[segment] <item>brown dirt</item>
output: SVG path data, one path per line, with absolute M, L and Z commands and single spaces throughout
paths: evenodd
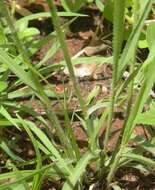
M 155 190 L 155 176 L 150 174 L 143 174 L 138 171 L 138 170 L 131 168 L 125 168 L 120 170 L 119 170 L 116 175 L 116 180 L 118 180 L 121 185 L 120 186 L 124 188 L 126 189 L 124 190 Z

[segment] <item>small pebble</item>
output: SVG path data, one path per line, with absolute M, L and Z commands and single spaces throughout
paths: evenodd
M 60 84 L 58 85 L 56 85 L 55 90 L 56 93 L 63 93 L 64 91 L 64 86 Z
M 129 76 L 130 75 L 129 72 L 125 71 L 123 74 L 123 75 L 126 80 Z
M 28 156 L 32 157 L 36 155 L 35 154 L 34 150 L 30 149 L 28 151 Z
M 103 86 L 102 87 L 102 92 L 106 94 L 108 91 L 107 87 Z

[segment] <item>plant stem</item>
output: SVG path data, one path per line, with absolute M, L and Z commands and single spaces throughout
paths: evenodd
M 116 155 L 115 159 L 112 165 L 111 164 L 110 172 L 108 174 L 107 179 L 107 183 L 109 187 L 109 183 L 110 184 L 112 180 L 114 175 L 117 168 L 117 166 L 122 154 L 122 152 L 124 148 L 125 147 L 121 146 L 119 151 Z
M 108 118 L 106 131 L 105 135 L 104 146 L 104 151 L 107 152 L 107 147 L 109 139 L 110 131 L 112 123 L 113 113 L 115 100 L 116 88 L 115 90 L 117 80 L 118 78 L 118 64 L 121 50 L 122 46 L 123 37 L 124 25 L 124 20 L 125 4 L 125 0 L 115 0 L 114 3 L 114 21 L 113 38 L 113 72 L 111 89 L 110 100 L 109 109 L 109 113 Z
M 124 129 L 126 125 L 128 119 L 131 111 L 133 98 L 134 86 L 134 76 L 130 82 L 127 93 L 128 94 L 127 101 L 128 99 L 126 115 L 122 130 L 122 135 L 124 130 Z M 136 21 L 138 20 L 139 13 L 138 15 L 139 11 L 138 13 L 139 9 L 139 2 L 136 0 L 137 1 L 133 1 L 133 17 L 134 19 L 133 18 L 134 22 L 132 23 L 136 25 Z M 137 46 L 135 46 L 134 49 L 133 54 L 131 58 L 131 61 L 129 69 L 130 70 L 130 74 L 132 74 L 134 72 L 136 60 L 136 50 Z
M 131 111 L 133 97 L 134 83 L 134 78 L 133 78 L 130 83 L 129 85 L 128 92 L 128 99 L 127 114 L 127 119 L 129 114 L 130 114 L 130 109 Z M 136 21 L 138 20 L 139 13 L 138 15 L 139 7 L 139 1 L 137 0 L 136 1 L 134 0 L 133 3 L 133 18 L 134 18 L 133 20 L 135 21 L 133 21 L 136 25 Z M 130 68 L 130 74 L 134 72 L 136 59 L 136 47 L 138 46 L 135 46 L 135 51 L 134 49 L 133 57 L 131 61 Z
M 80 104 L 81 109 L 85 118 L 87 117 L 87 112 L 86 108 L 85 104 L 86 105 L 81 95 L 79 86 L 76 79 L 74 72 L 74 71 L 71 60 L 66 43 L 65 35 L 61 28 L 61 26 L 59 18 L 57 14 L 57 10 L 55 4 L 53 0 L 46 0 L 50 8 L 51 12 L 52 19 L 55 29 L 57 33 L 58 38 L 62 49 L 63 51 L 65 62 L 66 60 L 67 67 L 69 71 L 71 80 L 73 84 L 74 89 Z
M 118 140 L 116 147 L 116 149 L 113 155 L 110 163 L 112 163 L 111 165 L 109 164 L 111 166 L 110 171 L 107 177 L 107 181 L 109 185 L 110 184 L 115 173 L 118 167 L 118 164 L 121 157 L 124 149 L 127 145 L 130 137 L 132 133 L 135 120 L 136 116 L 140 109 L 140 106 L 142 110 L 142 105 L 141 100 L 142 102 L 143 95 L 145 90 L 144 90 L 147 85 L 146 83 L 143 84 L 140 91 L 139 95 L 135 104 L 134 108 L 131 110 L 133 98 L 134 82 L 134 76 L 130 83 L 128 90 L 128 103 L 126 115 L 122 130 L 121 135 L 122 133 L 122 135 L 121 139 Z M 135 46 L 133 51 L 133 55 L 131 55 L 130 74 L 134 72 L 134 70 L 136 59 L 136 47 L 138 46 Z M 138 18 L 138 5 L 136 0 L 134 6 L 134 23 L 136 26 L 136 22 Z M 144 100 L 143 102 L 145 102 Z M 118 153 L 117 151 L 118 149 Z M 140 105 L 141 104 L 141 107 Z

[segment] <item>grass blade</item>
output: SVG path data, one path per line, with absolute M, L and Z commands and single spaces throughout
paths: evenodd
M 130 62 L 131 55 L 133 55 L 135 50 L 135 46 L 137 46 L 137 44 L 142 28 L 144 24 L 144 22 L 151 8 L 151 6 L 153 2 L 153 0 L 143 0 L 143 3 L 141 4 L 142 8 L 141 9 L 141 13 L 138 20 L 133 27 L 134 27 L 132 32 L 129 37 L 128 41 L 125 47 L 121 56 L 121 58 L 119 62 L 119 72 L 118 76 L 121 77 L 122 77 L 122 74 L 126 67 Z
M 109 112 L 108 117 L 106 130 L 105 134 L 104 145 L 104 151 L 107 152 L 107 148 L 110 132 L 111 126 L 112 124 L 113 112 L 115 101 L 115 89 L 117 82 L 118 75 L 118 71 L 119 65 L 118 66 L 120 54 L 122 46 L 123 38 L 124 25 L 125 11 L 125 0 L 115 0 L 114 3 L 114 21 L 113 40 L 113 72 L 111 90 L 109 108 Z
M 88 152 L 84 154 L 78 162 L 76 166 L 75 167 L 72 172 L 73 172 L 73 174 L 69 176 L 67 180 L 64 184 L 62 190 L 73 190 L 77 182 L 81 176 L 84 172 L 86 167 L 89 162 L 93 157 L 92 153 Z

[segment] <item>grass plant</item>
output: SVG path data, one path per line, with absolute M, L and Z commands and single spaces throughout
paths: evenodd
M 16 20 L 4 0 L 0 0 L 0 7 L 1 11 L 0 16 L 0 89 L 0 147 L 5 155 L 6 163 L 0 175 L 0 189 L 9 190 L 7 189 L 15 190 L 19 189 L 26 190 L 39 190 L 47 179 L 55 181 L 61 181 L 61 190 L 81 190 L 87 187 L 98 185 L 104 182 L 107 190 L 114 189 L 124 189 L 113 183 L 115 174 L 118 170 L 130 163 L 131 168 L 136 165 L 142 173 L 144 170 L 150 173 L 154 170 L 155 164 L 154 158 L 155 134 L 154 130 L 147 126 L 155 124 L 154 113 L 155 115 L 155 104 L 153 98 L 149 95 L 152 89 L 155 81 L 155 41 L 153 37 L 153 33 L 155 29 L 154 23 L 144 27 L 147 18 L 152 8 L 153 0 L 132 1 L 130 5 L 131 13 L 129 11 L 126 0 L 121 0 L 109 1 L 104 6 L 101 0 L 95 0 L 96 6 L 102 5 L 102 15 L 109 18 L 106 10 L 111 8 L 113 12 L 113 57 L 96 56 L 75 58 L 70 57 L 65 34 L 68 26 L 78 17 L 83 17 L 88 16 L 76 12 L 81 9 L 79 8 L 93 2 L 80 0 L 70 3 L 64 0 L 60 2 L 64 5 L 65 12 L 58 12 L 55 1 L 51 0 L 46 1 L 51 12 L 45 13 L 35 13 Z M 95 61 L 100 64 L 112 63 L 113 72 L 109 100 L 104 100 L 92 103 L 93 98 L 97 96 L 99 88 L 93 89 L 86 100 L 82 97 L 78 81 L 75 76 L 73 64 L 88 63 Z M 79 109 L 70 114 L 66 104 L 69 98 L 66 90 L 60 95 L 54 91 L 54 84 L 51 84 L 48 79 L 52 72 L 60 70 L 63 67 L 68 67 L 69 74 L 79 105 Z M 124 102 L 123 110 L 124 114 L 123 126 L 118 140 L 113 151 L 110 151 L 108 145 L 115 116 L 115 107 L 121 107 L 121 101 Z M 42 39 L 34 40 L 33 35 L 40 33 L 37 29 L 29 27 L 29 22 L 41 17 L 51 17 L 51 21 L 54 27 L 53 31 Z M 33 147 L 36 156 L 31 160 L 26 160 L 23 155 L 18 155 L 15 151 L 18 144 L 22 139 L 25 133 Z M 79 121 L 88 139 L 88 143 L 83 154 L 81 150 L 74 133 L 72 125 L 75 118 Z M 142 35 L 145 36 L 149 53 L 146 59 L 140 63 L 137 58 L 138 43 Z M 43 59 L 35 65 L 32 62 L 33 55 L 44 45 L 48 43 L 50 39 L 53 43 L 51 47 L 46 53 Z M 44 113 L 40 114 L 30 105 L 18 104 L 23 98 L 27 98 L 31 104 L 34 99 L 40 101 L 44 109 Z M 149 139 L 137 136 L 133 133 L 134 129 L 137 124 L 144 124 L 149 134 Z M 62 49 L 64 57 L 63 61 L 49 65 L 44 64 L 49 58 L 53 57 L 59 48 Z M 61 107 L 62 113 L 58 113 L 52 109 L 52 98 L 54 98 L 60 103 Z M 124 36 L 126 27 L 129 23 L 129 19 L 132 28 L 126 42 Z M 88 169 L 94 162 L 96 166 L 92 182 L 91 179 L 91 174 Z M 74 18 L 62 25 L 59 16 Z M 105 135 L 99 140 L 99 133 L 104 124 L 106 124 Z M 129 77 L 125 80 L 122 78 L 125 70 L 129 70 Z M 104 107 L 104 111 L 99 116 L 95 113 L 99 109 Z M 131 140 L 136 143 L 136 146 L 128 146 Z M 59 115 L 64 116 L 63 123 L 60 121 Z M 150 107 L 147 111 L 143 111 L 146 106 Z M 43 125 L 43 130 L 38 127 L 39 124 Z M 127 93 L 127 98 L 123 93 Z M 150 156 L 146 156 L 148 151 Z M 10 134 L 11 138 L 6 136 Z M 33 118 L 32 122 L 29 117 Z

